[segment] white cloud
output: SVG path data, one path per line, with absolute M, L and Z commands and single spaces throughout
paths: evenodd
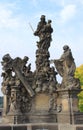
M 12 12 L 8 10 L 3 10 L 5 9 L 1 10 L 0 8 L 0 27 L 13 27 L 13 28 L 18 26 L 18 22 L 16 18 L 12 18 Z
M 60 6 L 64 6 L 65 2 L 65 0 L 48 0 L 51 2 L 55 3 L 55 4 Z
M 76 13 L 76 6 L 74 5 L 69 5 L 65 6 L 61 11 L 60 14 L 61 22 L 65 23 L 66 22 L 72 19 Z
M 83 0 L 49 0 L 50 2 L 54 2 L 56 4 L 60 6 L 65 6 L 71 4 L 76 4 L 74 5 L 83 4 Z
M 77 2 L 80 2 L 78 3 L 83 4 L 83 0 L 77 0 Z
M 13 29 L 20 26 L 20 18 L 17 16 L 14 17 L 14 11 L 13 13 L 14 9 L 13 11 L 15 5 L 13 4 L 0 4 L 0 28 L 13 28 Z
M 32 5 L 36 7 L 38 4 L 39 0 L 31 0 Z

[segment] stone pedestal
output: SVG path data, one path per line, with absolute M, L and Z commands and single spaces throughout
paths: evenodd
M 78 99 L 77 94 L 81 91 L 79 90 L 60 90 L 56 91 L 58 92 L 58 97 L 57 102 L 59 99 L 60 104 L 61 102 L 62 107 L 62 111 L 57 114 L 58 122 L 58 123 L 62 123 L 75 124 L 75 122 L 76 122 L 74 117 L 77 112 L 79 111 L 78 108 Z
M 39 123 L 37 122 L 42 123 L 51 122 L 49 123 L 54 122 L 56 123 L 57 121 L 57 115 L 55 110 L 49 111 L 50 103 L 50 95 L 45 93 L 40 93 L 36 95 L 32 101 L 32 107 L 30 112 L 28 114 L 27 112 L 27 117 L 30 123 Z

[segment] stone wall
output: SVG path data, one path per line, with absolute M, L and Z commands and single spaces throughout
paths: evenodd
M 0 125 L 0 130 L 83 130 L 83 125 L 73 125 L 65 124 L 61 124 L 49 123 L 51 124 L 47 123 L 42 123 L 38 124 L 36 123 L 34 124 L 29 124 L 21 125 L 23 124 L 17 125 Z

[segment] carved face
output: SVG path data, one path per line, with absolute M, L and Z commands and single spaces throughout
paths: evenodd
M 66 51 L 70 48 L 68 47 L 70 46 L 66 45 L 64 47 L 63 45 L 63 50 Z
M 7 55 L 4 55 L 2 59 L 4 60 L 1 62 L 3 67 L 3 70 L 7 71 L 7 70 L 11 68 L 12 64 L 11 61 L 12 63 L 12 59 L 9 54 L 5 54 Z

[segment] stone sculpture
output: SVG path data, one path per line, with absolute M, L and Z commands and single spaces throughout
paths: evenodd
M 37 41 L 36 59 L 35 64 L 36 62 L 36 69 L 33 73 L 31 70 L 31 64 L 30 62 L 27 66 L 27 63 L 29 59 L 26 55 L 22 60 L 19 56 L 14 59 L 11 58 L 10 54 L 7 54 L 3 56 L 2 61 L 1 63 L 3 67 L 3 71 L 2 75 L 3 79 L 2 86 L 2 91 L 5 97 L 6 103 L 5 107 L 4 105 L 3 117 L 7 118 L 7 123 L 9 123 L 14 121 L 10 120 L 10 119 L 16 117 L 16 122 L 19 123 L 34 122 L 34 121 L 38 122 L 39 120 L 38 114 L 40 117 L 40 121 L 43 122 L 43 121 L 47 122 L 51 121 L 52 122 L 57 122 L 57 112 L 61 112 L 62 110 L 62 106 L 61 101 L 59 104 L 57 99 L 59 95 L 58 94 L 58 90 L 62 88 L 72 89 L 76 88 L 79 89 L 79 82 L 78 80 L 74 78 L 74 73 L 76 68 L 72 54 L 70 49 L 67 45 L 63 47 L 64 51 L 64 52 L 60 59 L 56 60 L 52 60 L 55 65 L 57 72 L 56 72 L 54 67 L 49 65 L 51 64 L 51 63 L 49 59 L 50 57 L 49 48 L 51 44 L 52 38 L 53 29 L 51 26 L 51 20 L 48 20 L 48 22 L 46 22 L 45 15 L 42 15 L 40 19 L 41 20 L 38 24 L 36 31 L 35 30 L 34 35 L 39 37 L 39 41 Z M 57 74 L 61 75 L 63 80 L 61 84 L 58 83 L 56 76 Z M 21 118 L 18 120 L 19 116 Z M 9 120 L 9 122 L 8 122 L 8 118 Z
M 80 84 L 78 79 L 76 79 L 74 75 L 76 68 L 75 61 L 74 63 L 74 58 L 73 58 L 71 50 L 68 45 L 65 45 L 63 48 L 64 51 L 61 57 L 59 58 L 61 59 L 55 60 L 54 59 L 54 63 L 56 68 L 58 72 L 62 78 L 61 88 L 72 89 L 73 87 L 78 88 L 79 88 Z

